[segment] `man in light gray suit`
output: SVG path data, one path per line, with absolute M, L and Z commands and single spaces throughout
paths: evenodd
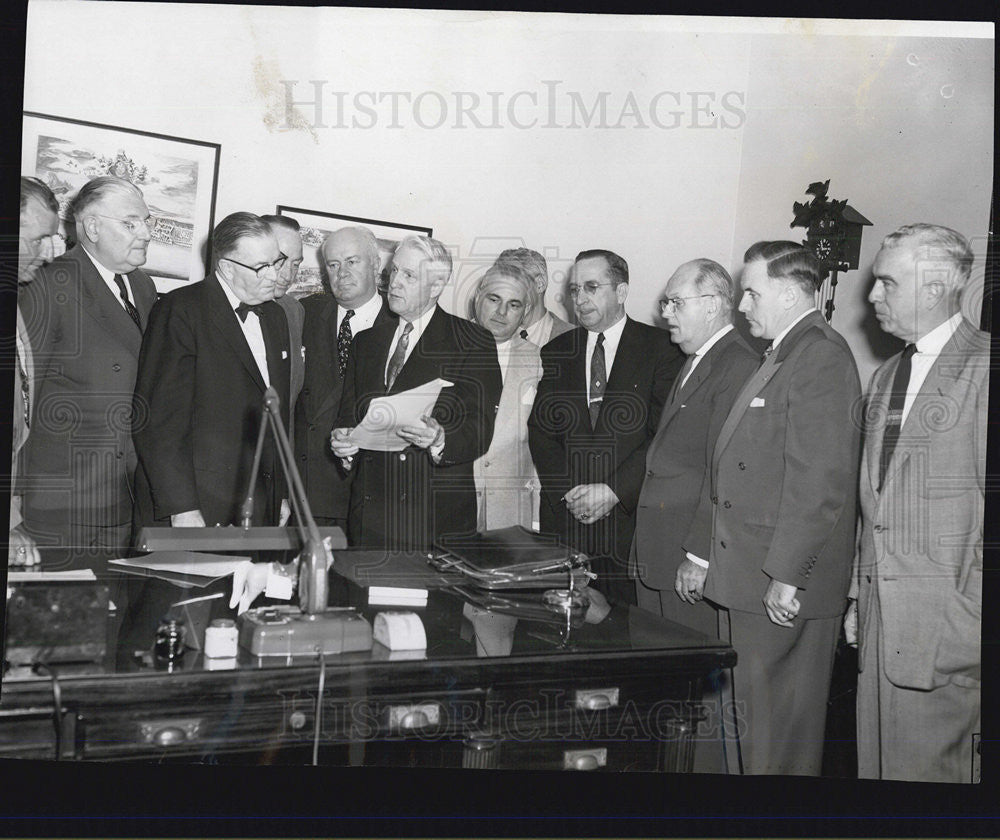
M 862 530 L 844 627 L 849 642 L 860 640 L 857 706 L 859 777 L 940 782 L 978 782 L 978 741 L 980 729 L 981 631 L 984 509 L 990 337 L 962 316 L 962 294 L 968 283 L 974 255 L 966 239 L 955 231 L 935 225 L 917 224 L 902 227 L 884 240 L 873 267 L 875 282 L 869 297 L 883 330 L 907 342 L 904 350 L 884 363 L 872 377 L 865 416 L 866 432 L 860 479 Z
M 540 348 L 552 339 L 572 329 L 573 326 L 555 315 L 545 307 L 545 295 L 549 281 L 547 264 L 543 256 L 538 252 L 524 247 L 504 250 L 497 258 L 495 265 L 512 264 L 524 270 L 534 281 L 539 302 L 523 324 L 522 338 L 526 339 Z

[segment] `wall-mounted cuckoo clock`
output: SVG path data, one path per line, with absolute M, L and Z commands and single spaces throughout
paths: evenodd
M 831 274 L 820 289 L 820 302 L 828 322 L 833 317 L 835 289 L 838 281 L 837 273 L 858 268 L 863 227 L 873 223 L 847 204 L 847 200 L 831 200 L 827 196 L 830 180 L 823 182 L 816 182 L 809 185 L 806 192 L 814 197 L 810 203 L 793 202 L 794 218 L 789 227 L 807 227 L 807 239 L 801 244 L 810 248 L 821 263 Z

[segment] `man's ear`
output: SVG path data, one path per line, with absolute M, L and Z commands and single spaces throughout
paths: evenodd
M 617 285 L 615 290 L 618 303 L 623 305 L 626 301 L 629 293 L 629 282 L 622 282 Z
M 85 216 L 80 226 L 87 240 L 93 242 L 97 242 L 99 238 L 99 224 L 94 216 Z

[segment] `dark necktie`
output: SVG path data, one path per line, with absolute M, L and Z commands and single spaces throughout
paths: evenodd
M 604 332 L 598 335 L 591 362 L 589 409 L 593 428 L 596 428 L 606 385 L 606 369 L 604 347 Z
M 687 358 L 680 372 L 677 377 L 675 386 L 673 392 L 671 402 L 679 400 L 681 389 L 683 388 L 686 379 L 693 367 L 694 361 L 696 357 L 695 354 L 691 354 Z
M 337 344 L 339 367 L 341 378 L 345 375 L 347 365 L 350 346 L 353 336 L 350 324 L 350 320 L 355 314 L 355 310 L 352 309 L 347 311 L 341 325 L 337 339 Z
M 521 338 L 527 340 L 529 335 L 527 330 L 526 329 L 522 329 L 519 334 Z
M 766 362 L 774 350 L 773 341 L 762 353 L 760 362 L 759 367 L 762 367 Z
M 879 476 L 879 491 L 881 491 L 885 476 L 900 434 L 903 410 L 905 404 L 907 388 L 911 372 L 911 360 L 916 348 L 914 344 L 908 344 L 905 348 L 901 357 L 894 376 L 882 441 Z
M 121 299 L 124 305 L 126 311 L 140 331 L 142 330 L 140 314 L 129 298 L 127 287 L 123 276 L 119 274 L 115 274 L 114 279 L 119 289 Z
M 30 427 L 30 388 L 20 351 L 16 349 L 16 355 L 20 380 L 20 385 L 23 404 L 24 423 L 26 428 Z
M 252 312 L 256 314 L 262 322 L 262 316 L 261 316 L 263 304 L 254 304 L 252 305 L 242 301 L 236 308 L 235 310 L 242 323 L 245 323 L 248 313 Z
M 396 379 L 404 364 L 406 351 L 408 346 L 409 335 L 413 328 L 412 323 L 407 322 L 404 326 L 402 333 L 397 343 L 389 362 L 386 377 L 386 390 L 390 391 Z

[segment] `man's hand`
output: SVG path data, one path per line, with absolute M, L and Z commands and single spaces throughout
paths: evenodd
M 282 498 L 280 506 L 279 527 L 283 527 L 287 524 L 291 514 L 291 510 L 288 499 Z
M 576 485 L 563 497 L 571 515 L 584 524 L 591 524 L 601 519 L 609 513 L 619 501 L 617 496 L 609 486 L 603 483 L 599 484 Z
M 792 621 L 798 614 L 801 605 L 796 598 L 797 587 L 771 579 L 764 596 L 763 601 L 768 616 L 773 623 L 785 627 L 792 627 Z
M 341 461 L 345 469 L 350 469 L 353 458 L 359 451 L 359 447 L 348 439 L 352 429 L 350 428 L 337 428 L 332 430 L 331 435 L 331 448 L 334 453 Z
M 233 587 L 229 605 L 230 609 L 237 608 L 237 615 L 244 613 L 255 599 L 265 590 L 268 578 L 269 564 L 265 562 L 255 563 L 244 561 L 235 570 L 233 576 Z
M 693 605 L 702 599 L 708 569 L 695 563 L 689 559 L 685 558 L 678 567 L 675 579 L 675 592 L 681 600 Z
M 424 425 L 418 426 L 403 426 L 398 431 L 399 436 L 410 444 L 422 449 L 443 449 L 445 431 L 436 419 L 428 415 L 420 417 Z
M 850 599 L 848 605 L 843 624 L 846 642 L 850 646 L 856 648 L 858 643 L 858 611 L 856 599 Z
M 36 546 L 32 538 L 23 530 L 22 526 L 18 525 L 10 530 L 9 535 L 8 567 L 28 567 L 40 565 L 40 557 Z
M 171 515 L 171 527 L 205 527 L 205 522 L 200 510 L 193 510 Z

